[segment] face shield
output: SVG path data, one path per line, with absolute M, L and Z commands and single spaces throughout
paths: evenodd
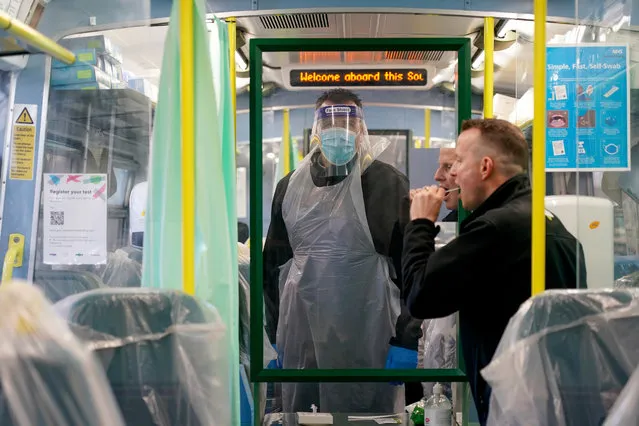
M 388 141 L 379 141 L 376 145 L 377 149 L 373 149 L 364 120 L 362 109 L 354 105 L 327 105 L 317 109 L 314 122 L 310 147 L 312 152 L 319 150 L 324 158 L 329 173 L 338 173 L 340 169 L 349 164 L 354 158 L 358 159 L 362 172 L 388 145 Z

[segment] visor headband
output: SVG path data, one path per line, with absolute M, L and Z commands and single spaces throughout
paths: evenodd
M 329 106 L 320 107 L 317 111 L 317 118 L 321 120 L 324 119 L 329 119 L 335 117 L 342 117 L 363 118 L 358 107 L 349 105 L 333 105 Z

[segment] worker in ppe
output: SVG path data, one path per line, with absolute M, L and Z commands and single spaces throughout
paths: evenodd
M 361 99 L 351 92 L 341 88 L 326 93 L 317 100 L 310 152 L 294 171 L 279 182 L 274 195 L 271 221 L 264 249 L 264 291 L 269 339 L 275 344 L 283 369 L 356 369 L 385 368 L 387 359 L 394 354 L 396 360 L 414 359 L 414 369 L 417 363 L 417 342 L 421 332 L 419 320 L 400 318 L 401 260 L 403 230 L 409 218 L 408 179 L 392 166 L 375 160 L 386 146 L 372 146 L 364 123 Z M 313 403 L 323 412 L 377 413 L 401 411 L 404 403 L 403 387 L 385 383 L 284 383 L 282 387 L 283 412 L 307 411 Z

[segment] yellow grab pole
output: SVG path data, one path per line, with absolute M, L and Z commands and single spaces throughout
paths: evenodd
M 532 157 L 532 256 L 531 275 L 532 287 L 531 292 L 533 296 L 545 291 L 545 267 L 546 245 L 545 232 L 546 223 L 544 199 L 546 190 L 545 179 L 545 128 L 546 124 L 545 117 L 546 113 L 545 109 L 546 59 L 546 34 L 547 0 L 534 0 L 534 107 Z
M 194 129 L 195 125 L 194 112 L 194 9 L 193 0 L 180 0 L 179 9 L 180 63 L 181 107 L 182 194 L 182 233 L 183 291 L 192 296 L 195 292 L 195 188 L 195 168 Z
M 4 283 L 9 281 L 12 279 L 13 271 L 16 261 L 18 254 L 18 249 L 14 248 L 9 248 L 6 253 L 3 264 L 2 277 L 0 282 Z
M 17 20 L 13 19 L 6 13 L 0 10 L 0 29 L 4 30 L 23 40 L 28 44 L 33 46 L 39 49 L 45 53 L 69 65 L 73 64 L 76 60 L 75 55 L 71 52 L 33 28 Z
M 230 82 L 233 117 L 233 136 L 235 145 L 237 144 L 236 131 L 236 121 L 237 117 L 236 106 L 236 61 L 235 57 L 236 49 L 236 18 L 227 18 L 228 27 L 230 64 Z
M 424 112 L 424 141 L 423 148 L 430 148 L 431 132 L 431 110 L 429 109 L 425 109 Z
M 292 168 L 291 165 L 290 150 L 290 111 L 287 107 L 283 111 L 283 127 L 282 142 L 279 148 L 284 150 L 284 157 L 283 155 L 284 164 L 280 166 L 284 176 L 288 175 Z
M 13 271 L 15 267 L 21 267 L 23 264 L 24 242 L 24 235 L 18 234 L 11 234 L 9 237 L 8 247 L 5 256 L 3 265 L 1 282 L 6 282 L 12 280 Z
M 493 104 L 494 88 L 493 84 L 494 72 L 494 17 L 486 17 L 484 20 L 484 97 L 483 102 L 484 118 L 493 118 Z

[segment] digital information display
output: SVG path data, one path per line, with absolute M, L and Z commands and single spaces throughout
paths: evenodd
M 416 68 L 394 69 L 327 69 L 321 70 L 305 69 L 303 70 L 297 69 L 289 71 L 290 85 L 293 87 L 328 87 L 332 86 L 337 87 L 426 87 L 428 84 L 428 71 L 424 68 Z

